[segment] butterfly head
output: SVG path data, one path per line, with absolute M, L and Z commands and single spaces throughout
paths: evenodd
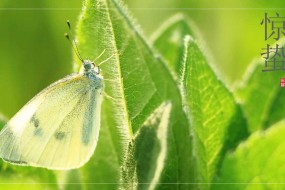
M 84 68 L 85 72 L 87 72 L 95 68 L 95 64 L 89 60 L 84 60 L 83 63 Z
M 95 66 L 94 62 L 93 62 L 89 60 L 84 60 L 83 63 L 83 67 L 81 69 L 81 74 L 82 72 L 84 76 L 86 76 L 89 80 L 93 81 L 91 85 L 97 89 L 103 89 L 104 86 L 103 81 L 103 77 L 100 73 L 100 69 L 99 66 Z
M 84 73 L 91 73 L 95 75 L 99 75 L 100 74 L 100 70 L 99 66 L 95 66 L 94 62 L 91 61 L 87 59 L 88 60 L 84 60 L 83 63 Z
M 83 59 L 78 49 L 78 47 L 74 37 L 73 36 L 71 29 L 71 26 L 68 20 L 67 23 L 69 30 L 70 33 L 65 33 L 65 37 L 70 41 L 75 53 L 79 59 L 82 63 L 83 67 L 81 67 L 80 72 L 81 73 L 83 73 L 86 77 L 94 82 L 94 86 L 100 88 L 104 87 L 103 86 L 103 76 L 100 75 L 100 68 L 99 66 L 104 62 L 108 60 L 108 59 L 95 66 L 94 62 L 102 55 L 104 54 L 105 50 L 93 61 L 91 61 L 88 59 Z

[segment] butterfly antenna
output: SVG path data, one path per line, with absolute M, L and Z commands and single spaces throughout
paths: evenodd
M 98 56 L 92 61 L 93 63 L 103 55 L 106 49 L 104 49 L 100 54 L 99 56 Z
M 115 54 L 116 53 L 113 54 L 108 58 L 98 64 L 98 66 L 99 66 L 111 59 Z
M 67 20 L 67 24 L 69 29 L 69 34 L 66 33 L 64 34 L 66 38 L 70 41 L 74 51 L 78 57 L 82 62 L 83 64 L 84 62 L 84 61 L 81 56 L 79 52 L 79 50 L 76 42 L 72 32 L 71 27 L 69 20 Z

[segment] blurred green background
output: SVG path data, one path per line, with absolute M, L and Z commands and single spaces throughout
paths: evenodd
M 0 35 L 0 112 L 10 118 L 22 106 L 38 92 L 52 82 L 68 74 L 72 71 L 72 51 L 70 45 L 63 36 L 63 33 L 67 31 L 66 21 L 68 18 L 75 27 L 82 3 L 82 0 L 74 0 L 70 1 L 64 0 L 58 1 L 54 0 L 44 1 L 29 0 L 25 1 L 17 1 L 0 0 L 0 22 L 1 26 Z M 147 36 L 148 37 L 168 18 L 176 13 L 181 12 L 185 13 L 197 26 L 200 31 L 201 37 L 204 41 L 212 61 L 217 67 L 229 87 L 241 78 L 246 68 L 255 57 L 260 58 L 261 48 L 265 47 L 266 43 L 263 39 L 264 32 L 263 28 L 260 24 L 265 12 L 272 14 L 278 13 L 285 15 L 284 3 L 280 1 L 270 1 L 262 0 L 257 3 L 248 0 L 236 1 L 216 1 L 168 0 L 161 1 L 145 0 L 128 0 L 123 2 L 125 2 Z

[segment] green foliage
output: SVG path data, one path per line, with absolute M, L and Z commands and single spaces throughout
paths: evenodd
M 220 177 L 215 180 L 215 184 L 212 189 L 218 190 L 229 189 L 241 190 L 248 189 L 263 189 L 261 190 L 270 189 L 284 189 L 285 171 L 283 157 L 280 155 L 284 155 L 285 151 L 284 147 L 285 123 L 284 121 L 281 121 L 276 124 L 266 131 L 260 131 L 253 133 L 249 139 L 238 147 L 235 152 L 228 155 L 223 164 Z M 223 183 L 229 183 L 227 184 L 217 184 L 222 182 Z
M 192 31 L 194 27 L 183 14 L 177 14 L 170 18 L 164 23 L 162 25 L 152 36 L 153 45 L 155 46 L 164 57 L 170 69 L 174 71 L 175 73 L 179 74 L 181 71 L 181 65 L 183 61 L 184 49 L 184 38 L 186 35 L 190 35 L 195 36 L 193 31 Z
M 172 109 L 170 120 L 168 134 L 168 151 L 172 156 L 167 158 L 163 173 L 162 180 L 164 183 L 178 181 L 189 182 L 191 170 L 190 166 L 185 167 L 185 163 L 190 163 L 191 155 L 189 126 L 182 108 L 180 95 L 177 85 L 163 61 L 157 57 L 153 49 L 144 38 L 139 30 L 128 15 L 124 7 L 116 1 L 85 1 L 86 8 L 82 15 L 79 23 L 77 36 L 79 49 L 83 49 L 82 57 L 87 57 L 87 55 L 93 59 L 100 54 L 103 49 L 106 49 L 106 53 L 102 60 L 106 59 L 115 53 L 115 55 L 106 63 L 102 65 L 102 70 L 103 74 L 106 79 L 106 93 L 113 98 L 105 98 L 103 112 L 108 113 L 104 117 L 105 122 L 109 124 L 112 128 L 109 132 L 114 145 L 109 149 L 112 150 L 115 146 L 120 154 L 116 157 L 112 156 L 112 158 L 120 158 L 110 163 L 118 163 L 121 156 L 128 148 L 128 142 L 134 138 L 134 134 L 138 131 L 144 122 L 160 104 L 171 99 Z M 97 149 L 94 155 L 94 159 L 107 158 L 103 154 L 97 155 Z M 118 173 L 113 172 L 113 176 L 118 178 Z M 176 175 L 177 170 L 181 171 L 181 175 Z M 176 139 L 180 139 L 181 143 L 175 143 Z M 89 182 L 95 182 L 93 177 Z M 118 132 L 122 138 L 118 138 Z M 100 145 L 101 138 L 98 145 L 98 150 Z M 100 16 L 100 20 L 95 18 Z M 93 7 L 97 7 L 98 11 Z M 115 126 L 118 126 L 116 130 Z
M 243 81 L 237 87 L 235 91 L 236 96 L 243 106 L 244 113 L 248 119 L 249 128 L 252 132 L 260 129 L 265 128 L 284 118 L 282 111 L 285 107 L 284 101 L 282 101 L 282 97 L 284 97 L 284 90 L 280 86 L 280 79 L 284 76 L 283 72 L 277 72 L 273 74 L 270 72 L 262 72 L 264 60 L 257 60 L 251 64 L 248 71 Z M 279 43 L 282 49 L 285 43 L 284 39 Z
M 238 127 L 245 127 L 242 114 L 240 114 L 238 105 L 236 104 L 232 95 L 225 87 L 221 81 L 220 82 L 210 68 L 203 54 L 195 41 L 189 36 L 185 36 L 184 59 L 181 66 L 181 74 L 180 78 L 181 82 L 181 92 L 183 99 L 184 109 L 188 116 L 189 121 L 193 129 L 194 142 L 195 146 L 193 151 L 196 156 L 196 172 L 197 182 L 206 183 L 210 183 L 217 170 L 217 165 L 223 149 L 223 145 L 230 147 L 233 146 L 225 141 L 227 135 L 231 135 L 232 140 L 238 140 L 245 137 L 246 129 L 240 129 L 237 134 L 237 129 L 231 129 L 230 126 L 238 121 L 242 124 Z M 239 137 L 236 139 L 235 134 Z M 239 125 L 235 125 L 236 128 Z
M 152 114 L 150 116 L 142 126 L 135 138 L 129 144 L 128 151 L 122 169 L 121 180 L 123 189 L 154 189 L 159 181 L 160 174 L 164 167 L 164 162 L 166 157 L 167 149 L 167 130 L 171 108 L 171 103 L 162 105 Z
M 19 188 L 18 183 L 25 183 L 23 189 L 30 184 L 35 184 L 34 189 L 103 189 L 204 189 L 282 189 L 284 185 L 276 186 L 261 183 L 272 183 L 284 182 L 284 169 L 280 155 L 284 155 L 283 141 L 285 121 L 281 121 L 265 131 L 266 128 L 283 119 L 282 111 L 285 106 L 283 99 L 284 93 L 279 87 L 279 79 L 283 74 L 270 75 L 261 72 L 261 62 L 257 62 L 233 93 L 224 84 L 222 75 L 218 75 L 217 69 L 212 65 L 199 31 L 185 14 L 177 14 L 166 21 L 152 36 L 149 42 L 125 6 L 118 0 L 85 0 L 76 29 L 75 35 L 82 59 L 96 60 L 97 65 L 106 60 L 100 67 L 105 80 L 105 94 L 102 109 L 100 136 L 95 152 L 89 162 L 79 169 L 68 171 L 54 171 L 38 168 L 12 166 L 4 162 L 0 162 L 0 183 L 7 183 L 0 187 L 8 188 L 11 183 L 15 189 Z M 74 72 L 79 72 L 82 63 L 74 53 Z M 6 119 L 0 117 L 0 127 L 4 126 Z M 96 59 L 104 49 L 105 53 L 100 58 Z M 259 183 L 255 187 L 249 183 Z M 65 70 L 72 70 L 67 65 Z
M 197 45 L 196 41 L 186 34 L 192 33 L 185 19 L 182 15 L 178 15 L 170 19 L 175 21 L 163 29 L 159 36 L 154 43 L 161 53 L 165 55 L 171 68 L 177 73 L 179 80 L 181 92 L 183 99 L 184 110 L 187 114 L 189 122 L 193 128 L 194 145 L 195 165 L 195 173 L 196 182 L 205 183 L 210 183 L 217 168 L 219 161 L 227 150 L 235 147 L 238 141 L 246 137 L 247 133 L 246 124 L 239 107 L 235 102 L 231 94 L 218 79 L 207 63 L 205 56 Z M 199 184 L 197 188 L 207 189 L 206 184 Z M 183 52 L 182 56 L 178 56 L 182 48 Z M 170 54 L 168 48 L 174 50 Z

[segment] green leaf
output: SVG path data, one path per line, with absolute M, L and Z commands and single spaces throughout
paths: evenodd
M 151 38 L 153 42 L 153 44 L 159 51 L 164 57 L 170 69 L 174 71 L 177 74 L 179 74 L 181 70 L 181 64 L 183 60 L 183 43 L 185 35 L 197 36 L 196 32 L 192 32 L 193 28 L 196 28 L 193 23 L 189 22 L 187 18 L 182 14 L 176 14 L 164 22 L 157 31 L 153 34 Z
M 184 60 L 181 69 L 181 90 L 183 98 L 184 109 L 193 128 L 194 146 L 194 152 L 196 168 L 196 182 L 201 183 L 210 183 L 217 170 L 222 157 L 227 150 L 235 147 L 240 140 L 246 137 L 247 133 L 246 128 L 246 124 L 238 105 L 236 104 L 232 95 L 218 78 L 209 65 L 205 57 L 197 43 L 190 36 L 186 36 L 185 39 Z M 210 185 L 198 184 L 198 189 L 208 189 Z
M 261 128 L 265 128 L 278 121 L 284 118 L 282 113 L 285 107 L 285 102 L 280 99 L 284 96 L 284 92 L 280 85 L 280 78 L 284 77 L 284 71 L 262 72 L 264 68 L 264 59 L 261 59 L 254 62 L 250 65 L 246 74 L 242 82 L 236 87 L 235 94 L 236 98 L 242 105 L 243 110 L 246 117 L 248 121 L 250 131 L 253 132 Z M 285 47 L 285 38 L 279 43 L 280 47 Z
M 162 103 L 170 100 L 172 104 L 172 110 L 168 133 L 167 146 L 168 154 L 163 172 L 160 182 L 176 183 L 178 180 L 182 183 L 190 182 L 193 178 L 190 174 L 193 172 L 191 158 L 191 140 L 188 123 L 182 108 L 180 94 L 176 83 L 165 64 L 157 55 L 153 49 L 145 39 L 122 4 L 116 0 L 105 0 L 101 1 L 87 0 L 84 5 L 77 31 L 78 47 L 83 58 L 95 59 L 106 48 L 106 53 L 100 59 L 96 61 L 96 64 L 103 60 L 110 59 L 101 66 L 103 75 L 105 79 L 105 91 L 107 95 L 103 103 L 102 114 L 102 129 L 107 128 L 105 134 L 100 133 L 99 142 L 90 164 L 100 163 L 99 161 L 108 168 L 111 162 L 114 169 L 109 178 L 88 177 L 83 178 L 83 182 L 95 182 L 118 178 L 121 161 L 128 149 L 128 145 L 133 139 L 135 134 L 140 128 L 144 122 L 157 107 Z M 107 175 L 108 170 L 104 170 L 102 164 L 98 164 L 93 167 L 90 165 L 83 169 L 83 177 L 87 171 L 96 176 L 97 171 L 101 175 Z M 80 63 L 77 59 L 76 67 L 78 71 Z M 92 184 L 87 186 L 87 188 L 93 188 Z M 105 150 L 99 153 L 100 147 Z M 103 162 L 107 157 L 108 161 Z M 178 184 L 174 187 L 179 188 Z M 111 152 L 112 155 L 107 154 Z
M 213 72 L 209 66 L 204 54 L 200 49 L 195 41 L 188 36 L 186 39 L 184 35 L 191 34 L 198 36 L 196 28 L 192 33 L 193 24 L 189 23 L 186 18 L 181 15 L 176 15 L 169 20 L 169 24 L 164 24 L 157 33 L 161 35 L 156 35 L 154 44 L 168 61 L 169 67 L 174 69 L 178 78 L 183 80 L 181 88 L 184 99 L 185 110 L 188 114 L 188 119 L 194 128 L 193 135 L 196 137 L 194 153 L 196 158 L 196 172 L 197 178 L 194 182 L 203 183 L 209 183 L 219 167 L 223 159 L 224 154 L 229 150 L 235 148 L 240 141 L 247 136 L 246 122 L 243 116 L 240 106 L 236 104 L 231 94 Z M 199 188 L 206 189 L 210 186 L 200 184 Z M 213 120 L 206 124 L 207 117 Z M 184 43 L 184 37 L 186 41 Z M 171 54 L 168 50 L 171 50 Z
M 165 159 L 167 155 L 167 133 L 171 108 L 171 103 L 162 105 L 154 111 L 146 121 L 137 133 L 133 141 L 129 145 L 128 152 L 122 168 L 121 180 L 122 184 L 122 189 L 154 189 L 159 181 L 161 173 L 164 167 Z
M 285 121 L 283 120 L 265 131 L 260 131 L 253 133 L 247 141 L 239 146 L 234 153 L 227 155 L 222 167 L 220 176 L 214 181 L 213 190 L 234 189 L 236 190 L 259 189 L 265 190 L 272 189 L 280 190 L 285 188 L 284 182 L 285 180 L 285 169 L 283 156 L 285 153 Z
M 284 98 L 285 96 L 285 91 L 282 89 L 278 89 L 274 97 L 274 99 L 271 104 L 270 109 L 267 116 L 265 121 L 264 123 L 264 127 L 266 128 L 281 120 L 285 118 L 284 114 L 285 106 Z

